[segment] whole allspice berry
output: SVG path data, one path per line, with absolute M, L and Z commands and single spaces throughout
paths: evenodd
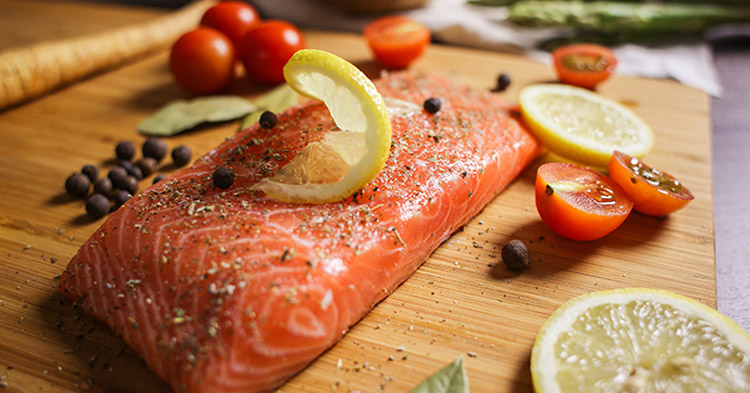
M 83 198 L 88 194 L 91 183 L 88 177 L 82 173 L 77 172 L 72 174 L 66 179 L 65 186 L 66 192 L 71 196 L 75 198 Z
M 112 185 L 119 188 L 121 183 L 128 175 L 127 170 L 120 166 L 118 166 L 111 169 L 108 174 L 108 178 L 112 181 Z
M 118 188 L 125 191 L 129 192 L 131 195 L 135 195 L 137 193 L 138 189 L 138 181 L 135 177 L 131 176 L 126 176 L 120 184 Z
M 124 190 L 120 190 L 112 196 L 112 200 L 114 204 L 114 209 L 116 210 L 120 208 L 124 203 L 132 197 L 132 196 L 129 192 Z
M 172 150 L 171 154 L 174 164 L 178 167 L 184 166 L 189 163 L 192 157 L 192 153 L 190 148 L 186 146 L 182 145 Z
M 224 167 L 220 167 L 213 172 L 213 185 L 218 188 L 223 189 L 229 188 L 233 184 L 235 175 L 234 171 L 230 168 Z
M 97 193 L 102 194 L 106 196 L 110 194 L 113 190 L 113 186 L 112 182 L 109 177 L 105 177 L 97 180 L 94 184 L 94 192 Z
M 142 153 L 144 157 L 149 157 L 155 159 L 158 163 L 166 156 L 167 152 L 167 146 L 165 142 L 158 138 L 150 137 L 144 143 L 142 147 Z
M 136 165 L 140 168 L 143 176 L 145 177 L 149 176 L 155 172 L 158 168 L 159 164 L 154 158 L 149 157 L 145 157 L 138 161 Z
M 110 203 L 108 198 L 101 194 L 97 193 L 89 197 L 85 205 L 86 211 L 89 216 L 94 219 L 97 219 L 102 217 L 109 212 L 110 207 Z
M 82 173 L 88 177 L 91 183 L 93 183 L 97 180 L 99 175 L 99 170 L 96 166 L 89 164 L 82 166 L 81 173 Z
M 530 258 L 529 257 L 529 250 L 523 241 L 517 239 L 513 239 L 504 246 L 501 251 L 501 256 L 504 263 L 509 269 L 516 270 L 522 270 L 528 267 Z
M 135 144 L 130 141 L 121 141 L 116 145 L 115 150 L 116 155 L 118 159 L 128 161 L 132 160 L 135 154 L 136 150 Z

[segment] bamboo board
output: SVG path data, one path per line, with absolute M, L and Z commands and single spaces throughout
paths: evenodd
M 704 93 L 671 82 L 617 77 L 603 85 L 600 93 L 630 106 L 654 128 L 657 143 L 646 161 L 681 178 L 697 198 L 686 208 L 664 220 L 634 214 L 612 235 L 594 242 L 573 242 L 555 235 L 540 220 L 534 206 L 533 182 L 538 160 L 464 228 L 443 244 L 410 279 L 351 329 L 344 339 L 279 390 L 283 392 L 406 391 L 458 356 L 464 356 L 472 392 L 532 392 L 529 369 L 530 350 L 539 327 L 559 304 L 577 295 L 595 290 L 622 287 L 651 287 L 671 290 L 716 306 L 708 99 Z M 113 146 L 120 140 L 133 140 L 138 145 L 145 139 L 134 132 L 138 123 L 166 102 L 186 95 L 170 81 L 165 53 L 96 77 L 0 115 L 0 254 L 0 373 L 10 392 L 168 392 L 168 386 L 156 378 L 134 352 L 103 325 L 82 314 L 54 290 L 56 276 L 101 221 L 92 222 L 85 215 L 82 202 L 64 195 L 64 178 L 87 163 L 97 164 L 105 171 L 112 167 Z M 516 56 L 433 45 L 415 67 L 455 78 L 479 89 L 490 89 L 501 71 L 510 74 L 514 83 L 503 95 L 513 101 L 522 85 L 555 79 L 550 67 Z M 362 40 L 356 36 L 308 31 L 308 46 L 329 50 L 352 61 L 374 77 L 379 72 Z M 500 263 L 500 247 L 514 237 L 528 243 L 532 257 L 531 267 L 520 275 L 490 276 L 490 266 Z M 170 148 L 184 143 L 200 155 L 235 133 L 238 123 L 231 123 L 169 138 Z M 263 93 L 262 89 L 240 80 L 233 92 L 249 96 Z

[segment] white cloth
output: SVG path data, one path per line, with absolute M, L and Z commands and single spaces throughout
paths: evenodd
M 506 7 L 484 7 L 467 4 L 466 0 L 430 0 L 425 7 L 403 13 L 427 26 L 437 40 L 449 44 L 523 53 L 532 58 L 547 63 L 551 63 L 550 54 L 533 49 L 539 42 L 568 33 L 561 29 L 535 29 L 519 27 L 506 21 L 507 11 Z M 617 74 L 658 78 L 672 78 L 688 86 L 700 89 L 713 96 L 720 96 L 721 88 L 708 42 L 697 42 L 654 48 L 628 44 L 612 48 L 618 59 Z M 254 4 L 268 17 L 285 19 L 301 27 L 358 32 L 375 17 L 353 17 L 318 0 L 254 0 Z

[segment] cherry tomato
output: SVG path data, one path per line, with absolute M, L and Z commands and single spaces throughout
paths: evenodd
M 607 79 L 613 73 L 617 63 L 617 59 L 611 50 L 606 47 L 595 44 L 573 44 L 560 47 L 553 51 L 552 55 L 556 71 L 560 80 L 564 83 L 586 88 L 593 89 L 601 82 Z
M 387 16 L 376 20 L 365 27 L 364 35 L 377 60 L 387 68 L 397 69 L 405 68 L 415 60 L 420 57 L 430 42 L 430 31 L 423 25 L 411 19 L 401 16 Z
M 219 31 L 204 27 L 192 31 L 185 34 L 173 45 L 169 63 L 171 72 L 177 83 L 190 92 L 201 94 L 210 94 L 218 92 L 227 86 L 233 79 L 235 59 L 235 50 L 229 39 Z
M 277 84 L 285 81 L 283 74 L 283 67 L 295 52 L 306 47 L 303 36 L 295 26 L 283 21 L 271 20 L 262 23 L 245 35 L 239 48 L 239 56 L 244 65 L 249 77 L 258 82 Z
M 549 163 L 541 165 L 537 172 L 535 191 L 536 207 L 544 223 L 560 235 L 575 240 L 592 240 L 600 238 L 615 230 L 624 221 L 631 211 L 633 204 L 622 189 L 613 181 L 605 176 L 586 167 L 569 163 Z
M 242 39 L 246 33 L 260 23 L 260 18 L 258 13 L 254 7 L 247 3 L 238 1 L 225 1 L 215 5 L 205 12 L 200 22 L 201 26 L 211 27 L 224 33 L 232 42 L 237 48 L 240 44 Z
M 633 202 L 635 211 L 645 214 L 659 216 L 667 215 L 684 207 L 694 198 L 690 191 L 671 175 L 649 166 L 637 159 L 615 150 L 609 164 L 609 176 L 621 186 Z

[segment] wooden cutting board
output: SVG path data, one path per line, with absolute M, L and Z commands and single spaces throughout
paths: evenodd
M 346 337 L 283 387 L 281 392 L 404 392 L 458 356 L 464 357 L 473 392 L 532 392 L 529 368 L 530 350 L 537 331 L 557 306 L 574 296 L 596 290 L 623 287 L 648 287 L 672 290 L 715 307 L 715 279 L 708 100 L 706 94 L 673 82 L 617 77 L 603 85 L 599 92 L 632 108 L 652 126 L 656 135 L 656 145 L 645 161 L 680 178 L 696 196 L 689 206 L 665 219 L 634 214 L 610 236 L 593 242 L 574 242 L 555 235 L 540 220 L 534 206 L 533 183 L 538 160 L 480 214 L 446 242 L 406 282 L 350 330 Z M 0 373 L 10 392 L 168 392 L 168 386 L 156 378 L 134 352 L 103 325 L 84 315 L 55 291 L 56 278 L 79 247 L 101 222 L 87 219 L 82 202 L 64 195 L 63 180 L 86 164 L 96 164 L 106 173 L 113 165 L 114 145 L 121 140 L 144 141 L 134 130 L 139 122 L 170 100 L 186 96 L 170 79 L 165 53 L 96 77 L 0 115 L 0 274 Z M 521 86 L 555 79 L 550 67 L 517 56 L 434 45 L 414 67 L 456 78 L 478 89 L 491 89 L 499 72 L 511 75 L 512 87 L 502 95 L 514 101 Z M 360 36 L 307 31 L 308 46 L 328 50 L 350 60 L 374 77 L 380 72 Z M 501 263 L 500 249 L 510 239 L 521 239 L 530 247 L 532 266 L 523 273 L 494 277 L 489 274 L 492 265 Z M 200 155 L 236 132 L 236 122 L 168 138 L 170 148 L 184 144 Z M 240 79 L 232 92 L 252 97 L 265 91 Z

